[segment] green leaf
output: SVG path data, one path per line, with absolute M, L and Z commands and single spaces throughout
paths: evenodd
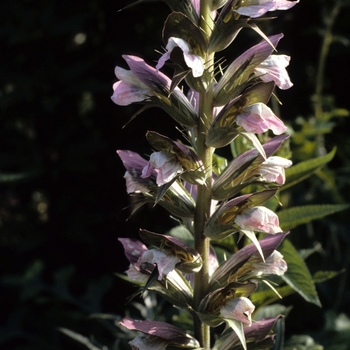
M 186 227 L 182 225 L 179 225 L 174 227 L 167 232 L 167 234 L 171 236 L 181 240 L 185 242 L 188 246 L 193 246 L 194 239 L 192 234 L 191 233 Z
M 318 170 L 324 166 L 333 159 L 337 148 L 333 148 L 333 150 L 327 154 L 323 156 L 318 157 L 303 161 L 285 170 L 286 176 L 286 181 L 284 185 L 280 187 L 280 192 L 302 181 L 313 174 Z
M 286 273 L 282 276 L 283 280 L 297 292 L 307 301 L 321 307 L 321 304 L 317 294 L 313 280 L 308 268 L 305 263 L 303 259 L 299 256 L 296 250 L 292 244 L 288 239 L 284 239 L 282 243 L 279 248 L 279 250 L 283 256 L 288 265 L 288 269 Z
M 220 21 L 216 21 L 212 34 L 210 37 L 209 46 L 209 52 L 218 52 L 223 50 L 230 45 L 241 29 L 248 26 L 248 22 L 251 18 L 237 19 L 232 16 L 229 21 L 222 20 Z
M 343 269 L 339 271 L 318 271 L 313 275 L 313 279 L 315 283 L 321 283 L 333 278 L 339 275 L 340 274 L 345 272 L 345 269 Z
M 316 219 L 322 218 L 328 215 L 347 209 L 350 206 L 347 204 L 326 204 L 324 205 L 308 205 L 295 207 L 282 210 L 277 213 L 279 218 L 280 226 L 283 231 L 289 230 L 299 225 L 308 223 Z

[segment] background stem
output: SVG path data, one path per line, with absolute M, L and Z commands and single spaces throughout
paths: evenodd
M 339 13 L 341 5 L 337 0 L 329 14 L 325 15 L 325 22 L 326 26 L 324 30 L 324 34 L 320 52 L 317 70 L 316 79 L 314 101 L 314 110 L 316 120 L 322 121 L 323 116 L 323 92 L 324 80 L 325 68 L 327 59 L 329 52 L 330 46 L 334 40 L 332 32 L 335 21 Z M 317 152 L 319 156 L 326 154 L 326 149 L 324 145 L 324 135 L 320 133 L 317 137 Z

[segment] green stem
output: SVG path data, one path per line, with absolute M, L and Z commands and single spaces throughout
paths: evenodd
M 205 185 L 198 186 L 194 222 L 194 230 L 195 248 L 199 253 L 203 260 L 203 265 L 201 270 L 195 274 L 194 285 L 194 309 L 198 310 L 200 303 L 208 292 L 209 278 L 209 262 L 210 240 L 203 235 L 205 224 L 210 215 L 211 195 L 212 169 L 212 148 L 205 145 L 207 132 L 212 120 L 213 103 L 213 76 L 212 71 L 214 60 L 214 55 L 210 54 L 205 57 L 206 67 L 207 68 L 204 74 L 204 79 L 210 83 L 206 93 L 200 93 L 199 104 L 199 118 L 197 142 L 197 152 L 206 170 L 206 180 Z M 194 322 L 194 328 L 195 336 L 198 340 L 202 348 L 206 350 L 210 350 L 210 328 L 195 317 Z M 200 9 L 201 15 L 200 26 L 209 38 L 214 24 L 211 16 L 210 6 L 211 0 L 202 0 Z
M 212 170 L 212 152 L 211 148 L 205 145 L 205 139 L 207 126 L 204 119 L 200 118 L 201 120 L 198 130 L 197 149 L 198 154 L 207 172 L 206 184 L 198 187 L 197 193 L 196 208 L 194 220 L 194 228 L 195 248 L 201 256 L 203 261 L 203 265 L 200 271 L 195 274 L 194 285 L 194 307 L 197 311 L 201 301 L 208 292 L 209 274 L 209 255 L 210 243 L 209 238 L 205 237 L 203 234 L 205 224 L 210 214 Z M 201 345 L 205 349 L 210 349 L 210 338 L 209 327 L 198 320 L 200 319 L 195 319 L 195 334 Z M 212 106 L 207 102 L 212 100 L 212 93 L 208 93 L 201 96 L 199 114 L 206 117 L 211 115 Z M 210 115 L 203 111 L 210 107 Z
M 341 2 L 337 1 L 328 16 L 325 20 L 326 24 L 325 32 L 320 52 L 318 66 L 317 70 L 315 91 L 316 99 L 316 105 L 322 107 L 322 103 L 321 99 L 322 95 L 324 82 L 323 81 L 326 62 L 329 51 L 330 46 L 333 41 L 332 29 L 340 9 L 340 3 Z M 321 116 L 317 112 L 316 118 Z M 322 116 L 322 109 L 321 112 Z

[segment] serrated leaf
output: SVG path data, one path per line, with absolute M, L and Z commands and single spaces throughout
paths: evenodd
M 347 209 L 350 206 L 347 204 L 327 204 L 323 205 L 307 205 L 289 208 L 277 212 L 279 219 L 280 226 L 283 231 L 289 230 L 299 225 L 308 223 L 314 220 L 319 219 L 331 214 Z
M 318 271 L 313 275 L 313 279 L 315 283 L 321 283 L 333 278 L 346 271 L 343 269 L 339 271 Z
M 287 239 L 285 239 L 280 246 L 279 250 L 283 256 L 285 261 L 287 262 L 288 268 L 287 272 L 282 276 L 283 280 L 305 299 L 305 300 L 314 304 L 321 307 L 321 304 L 319 299 L 317 293 L 313 280 L 308 268 L 303 259 L 299 255 L 291 242 Z
M 280 187 L 280 192 L 302 181 L 313 174 L 318 170 L 324 166 L 333 159 L 337 148 L 333 148 L 333 150 L 327 154 L 319 157 L 310 159 L 299 163 L 285 170 L 286 176 L 286 181 L 284 185 Z

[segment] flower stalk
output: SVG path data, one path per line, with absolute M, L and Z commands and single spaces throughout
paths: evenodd
M 194 284 L 194 308 L 197 309 L 201 301 L 207 293 L 209 281 L 209 259 L 210 239 L 203 234 L 206 221 L 210 216 L 211 199 L 212 167 L 212 148 L 205 145 L 205 143 L 208 126 L 212 117 L 212 86 L 208 93 L 200 94 L 199 119 L 198 135 L 197 142 L 198 156 L 201 159 L 206 170 L 206 181 L 204 185 L 198 187 L 195 215 L 194 218 L 194 232 L 195 248 L 202 257 L 203 261 L 202 269 L 195 275 Z M 210 342 L 209 333 L 209 326 L 202 324 L 196 317 L 195 322 L 195 334 L 204 349 L 209 349 Z
M 262 205 L 275 196 L 279 186 L 285 182 L 284 170 L 292 162 L 273 155 L 288 136 L 283 134 L 287 129 L 282 120 L 278 119 L 267 105 L 276 85 L 283 90 L 292 86 L 286 68 L 290 57 L 271 55 L 282 37 L 282 33 L 267 37 L 249 21 L 269 11 L 290 8 L 298 2 L 284 0 L 243 2 L 238 0 L 164 0 L 173 12 L 168 16 L 163 29 L 165 50 L 154 69 L 137 56 L 123 56 L 131 71 L 118 67 L 114 70 L 119 81 L 114 84 L 113 103 L 123 106 L 133 103 L 142 103 L 145 107 L 160 107 L 179 123 L 190 145 L 175 141 L 154 131 L 148 131 L 146 137 L 154 151 L 147 160 L 132 151 L 117 151 L 126 169 L 125 178 L 128 192 L 139 195 L 138 207 L 149 202 L 161 205 L 179 220 L 181 229 L 187 228 L 189 236 L 186 243 L 170 233 L 160 234 L 140 229 L 140 237 L 144 243 L 126 238 L 120 239 L 130 264 L 127 274 L 130 281 L 142 285 L 141 292 L 148 290 L 154 291 L 180 309 L 185 309 L 193 322 L 193 327 L 189 334 L 169 324 L 150 320 L 142 321 L 124 319 L 120 324 L 127 328 L 145 333 L 130 342 L 132 350 L 161 349 L 174 345 L 182 348 L 211 350 L 210 329 L 225 323 L 230 332 L 221 340 L 217 340 L 213 350 L 224 350 L 241 346 L 247 350 L 247 342 L 251 342 L 253 347 L 260 342 L 273 343 L 273 338 L 268 335 L 278 317 L 268 323 L 267 332 L 257 332 L 255 338 L 246 339 L 249 327 L 253 327 L 255 306 L 248 297 L 257 290 L 258 280 L 269 274 L 282 275 L 288 267 L 276 249 L 286 234 L 281 232 L 277 215 Z M 263 40 L 239 56 L 223 70 L 215 60 L 215 53 L 226 48 L 243 27 L 250 27 L 259 33 Z M 211 240 L 219 241 L 236 233 L 248 238 L 252 243 L 238 251 L 220 264 Z M 250 145 L 227 166 L 217 168 L 215 150 L 235 142 L 236 138 L 246 139 Z M 166 64 L 175 69 L 172 80 L 160 71 Z M 262 231 L 266 236 L 259 241 L 255 234 Z M 242 192 L 248 186 L 252 193 Z M 270 129 L 275 136 L 266 135 Z M 268 140 L 263 146 L 260 140 Z
M 204 185 L 198 187 L 194 220 L 194 242 L 195 248 L 202 257 L 203 263 L 202 269 L 194 276 L 194 309 L 198 309 L 201 302 L 208 292 L 209 282 L 209 270 L 210 238 L 204 236 L 204 230 L 206 222 L 210 216 L 211 200 L 212 174 L 212 158 L 213 148 L 206 145 L 206 139 L 208 130 L 213 119 L 213 79 L 214 53 L 209 54 L 205 57 L 206 73 L 206 79 L 210 82 L 207 91 L 199 94 L 199 100 L 197 146 L 198 157 L 202 160 L 204 168 L 206 172 L 206 180 Z M 200 2 L 200 27 L 209 38 L 212 30 L 213 22 L 210 8 L 211 0 L 205 0 Z M 194 333 L 204 350 L 210 350 L 210 327 L 199 320 L 196 316 L 194 322 Z

